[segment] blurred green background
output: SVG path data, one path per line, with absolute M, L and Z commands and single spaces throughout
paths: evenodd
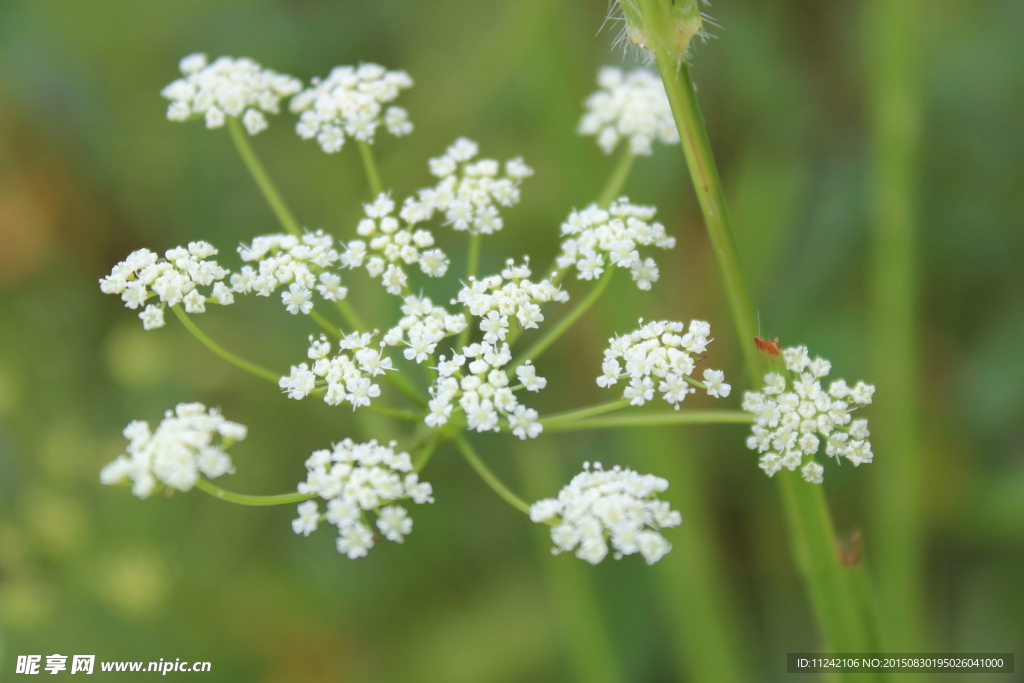
M 599 65 L 624 63 L 603 0 L 263 0 L 7 0 L 0 4 L 0 680 L 12 675 L 17 654 L 96 654 L 100 660 L 211 660 L 214 681 L 626 681 L 723 680 L 727 673 L 704 670 L 701 620 L 716 618 L 741 658 L 737 679 L 782 680 L 785 653 L 818 648 L 813 621 L 792 563 L 776 488 L 757 468 L 740 426 L 558 434 L 523 446 L 505 433 L 475 440 L 487 461 L 530 499 L 551 495 L 588 458 L 670 477 L 670 498 L 687 520 L 667 535 L 675 551 L 653 570 L 634 557 L 592 568 L 570 557 L 550 557 L 543 532 L 491 493 L 451 449 L 437 454 L 426 472 L 438 503 L 414 510 L 415 530 L 404 545 L 378 544 L 366 559 L 351 562 L 336 552 L 330 529 L 299 538 L 288 527 L 294 507 L 243 509 L 194 493 L 144 501 L 98 484 L 98 469 L 124 449 L 120 429 L 135 417 L 153 421 L 178 401 L 200 400 L 251 427 L 249 439 L 232 451 L 239 472 L 224 486 L 251 494 L 291 491 L 309 452 L 341 438 L 390 435 L 384 426 L 312 400 L 298 403 L 219 361 L 174 322 L 152 333 L 95 282 L 131 250 L 144 246 L 160 251 L 199 238 L 219 245 L 225 265 L 237 266 L 233 245 L 278 228 L 224 132 L 166 122 L 160 91 L 187 52 L 246 56 L 307 81 L 337 65 L 373 61 L 410 72 L 417 85 L 401 98 L 417 128 L 408 139 L 381 138 L 376 147 L 383 177 L 400 196 L 430 182 L 425 163 L 461 134 L 477 140 L 488 158 L 522 156 L 537 169 L 501 233 L 484 241 L 484 271 L 529 252 L 539 266 L 555 253 L 561 219 L 593 200 L 614 162 L 573 131 Z M 924 595 L 929 651 L 1010 651 L 1024 643 L 1024 122 L 1024 5 L 1018 0 L 939 0 L 919 12 L 921 144 L 914 157 L 920 289 L 920 374 Z M 721 0 L 710 11 L 723 28 L 695 50 L 694 72 L 764 334 L 832 359 L 836 376 L 885 383 L 871 374 L 868 84 L 864 44 L 887 15 L 867 16 L 860 2 Z M 679 148 L 662 147 L 640 161 L 626 189 L 633 200 L 654 205 L 679 246 L 659 259 L 663 277 L 648 294 L 619 281 L 608 298 L 537 364 L 550 387 L 533 402 L 543 413 L 609 400 L 593 383 L 607 336 L 629 330 L 637 317 L 710 320 L 718 338 L 710 353 L 738 389 L 743 370 L 720 282 Z M 291 117 L 281 117 L 252 142 L 302 223 L 349 236 L 368 193 L 354 145 L 331 157 L 294 135 Z M 302 357 L 312 322 L 288 315 L 277 303 L 249 298 L 197 321 L 226 346 L 281 371 Z M 864 529 L 868 562 L 876 516 L 872 467 L 884 472 L 885 449 L 876 443 L 876 465 L 827 469 L 826 486 L 839 533 Z M 464 242 L 438 230 L 458 272 L 465 258 Z M 372 291 L 356 286 L 355 302 L 375 307 Z

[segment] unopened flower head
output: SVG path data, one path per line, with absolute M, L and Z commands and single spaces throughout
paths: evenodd
M 838 463 L 844 457 L 855 466 L 871 462 L 873 458 L 866 419 L 853 419 L 852 414 L 857 408 L 870 404 L 876 387 L 860 382 L 852 388 L 842 379 L 831 382 L 827 390 L 821 386 L 821 380 L 831 371 L 831 362 L 818 357 L 811 361 L 806 347 L 786 348 L 782 353 L 787 373 L 770 373 L 765 376 L 765 385 L 760 392 L 746 392 L 742 407 L 754 416 L 752 434 L 747 440 L 748 447 L 761 453 L 760 466 L 770 477 L 784 467 L 792 471 L 800 468 L 805 480 L 821 484 L 824 468 L 813 459 L 824 443 L 826 456 L 835 457 Z
M 292 399 L 300 400 L 319 388 L 324 391 L 324 401 L 330 405 L 340 405 L 347 402 L 353 409 L 371 405 L 371 400 L 380 396 L 380 387 L 374 379 L 394 369 L 391 358 L 383 354 L 381 349 L 371 347 L 373 334 L 357 332 L 349 334 L 339 341 L 337 354 L 331 356 L 331 344 L 323 334 L 319 338 L 309 337 L 310 344 L 307 354 L 310 362 L 291 367 L 290 375 L 279 378 L 279 387 Z
M 338 528 L 337 549 L 351 559 L 365 556 L 378 537 L 400 543 L 411 532 L 413 523 L 405 508 L 394 503 L 405 499 L 417 504 L 434 503 L 431 484 L 419 481 L 408 453 L 396 451 L 396 441 L 384 446 L 375 440 L 357 444 L 347 438 L 332 448 L 315 451 L 306 462 L 307 478 L 297 486 L 298 493 L 315 495 L 326 501 L 326 512 L 321 514 L 316 501 L 310 500 L 298 505 L 299 516 L 291 523 L 295 533 L 309 536 L 321 521 L 326 521 Z M 375 524 L 369 521 L 370 515 L 376 518 Z
M 243 440 L 247 433 L 246 427 L 225 419 L 214 409 L 207 410 L 201 403 L 181 403 L 172 411 L 167 411 L 157 430 L 151 431 L 149 422 L 136 420 L 130 423 L 122 432 L 129 442 L 126 452 L 104 467 L 100 475 L 101 482 L 110 486 L 131 480 L 133 493 L 140 498 L 146 498 L 162 483 L 169 487 L 183 491 L 191 490 L 202 474 L 211 479 L 235 471 L 226 450 L 232 443 Z
M 410 197 L 396 217 L 395 204 L 388 195 L 382 193 L 372 202 L 364 205 L 365 216 L 357 225 L 357 233 L 362 239 L 350 240 L 341 256 L 341 264 L 348 268 L 364 267 L 369 275 L 374 278 L 380 277 L 388 292 L 395 295 L 409 295 L 408 277 L 405 271 L 405 266 L 418 265 L 422 272 L 432 277 L 441 277 L 447 272 L 449 261 L 445 253 L 434 246 L 436 241 L 430 231 L 417 225 L 424 220 L 421 211 L 415 205 L 419 203 Z
M 537 411 L 520 404 L 515 394 L 516 390 L 539 391 L 546 386 L 547 380 L 538 376 L 532 363 L 528 362 L 515 367 L 515 376 L 520 386 L 514 386 L 507 368 L 512 359 L 508 344 L 497 345 L 486 342 L 469 344 L 451 358 L 441 355 L 437 368 L 438 378 L 429 389 L 431 398 L 425 422 L 429 427 L 438 427 L 447 424 L 456 408 L 465 414 L 467 428 L 478 432 L 501 431 L 503 425 L 520 439 L 536 438 L 543 430 Z
M 176 247 L 165 252 L 165 259 L 147 249 L 139 249 L 115 266 L 109 275 L 99 280 L 101 292 L 119 295 L 127 307 L 132 309 L 143 308 L 139 315 L 145 330 L 155 329 L 164 326 L 164 306 L 183 304 L 186 312 L 192 314 L 205 312 L 206 303 L 228 305 L 234 302 L 233 293 L 222 281 L 230 272 L 209 258 L 219 252 L 207 242 L 191 242 L 187 247 Z M 153 297 L 158 303 L 146 304 Z
M 665 144 L 678 144 L 679 135 L 662 81 L 658 76 L 642 68 L 627 73 L 616 67 L 604 67 L 599 72 L 597 81 L 601 89 L 589 96 L 585 102 L 586 110 L 577 129 L 581 135 L 596 135 L 598 144 L 606 154 L 610 154 L 623 138 L 628 142 L 630 151 L 634 155 L 652 155 L 652 143 L 657 140 Z
M 222 57 L 209 64 L 205 55 L 197 53 L 184 57 L 179 64 L 183 77 L 172 82 L 162 90 L 161 95 L 171 101 L 167 111 L 167 118 L 173 121 L 183 121 L 202 116 L 208 128 L 217 128 L 223 126 L 227 117 L 240 119 L 250 135 L 254 135 L 267 127 L 266 114 L 278 114 L 281 99 L 298 93 L 303 86 L 300 80 L 262 67 L 251 59 Z
M 498 207 L 512 207 L 520 202 L 519 182 L 535 173 L 518 157 L 507 161 L 504 166 L 504 176 L 498 160 L 482 159 L 474 161 L 479 149 L 477 143 L 460 137 L 447 150 L 443 156 L 430 159 L 430 172 L 441 180 L 435 187 L 419 190 L 417 201 L 408 200 L 403 210 L 403 218 L 407 211 L 421 220 L 429 220 L 437 211 L 444 216 L 446 223 L 456 230 L 479 234 L 490 234 L 501 230 L 504 224 Z
M 687 331 L 682 322 L 656 321 L 645 324 L 640 320 L 642 327 L 628 334 L 612 338 L 604 354 L 603 374 L 596 379 L 600 387 L 612 387 L 622 379 L 629 379 L 622 396 L 638 407 L 653 399 L 656 389 L 664 399 L 678 410 L 687 395 L 702 387 L 712 397 L 721 398 L 729 395 L 732 387 L 724 382 L 724 372 L 705 368 L 702 382 L 691 378 L 710 341 L 710 325 L 703 321 L 692 320 Z
M 372 143 L 378 128 L 383 124 L 392 135 L 401 136 L 412 132 L 413 126 L 405 109 L 395 106 L 384 108 L 386 104 L 396 99 L 401 91 L 413 86 L 413 81 L 405 71 L 389 71 L 384 66 L 366 62 L 358 67 L 346 66 L 335 67 L 326 79 L 313 78 L 311 86 L 294 97 L 290 103 L 290 110 L 301 115 L 295 131 L 304 139 L 315 138 L 325 152 L 332 153 L 340 151 L 347 137 Z
M 547 280 L 536 283 L 529 281 L 530 272 L 527 259 L 519 266 L 510 258 L 503 273 L 478 280 L 472 277 L 453 303 L 463 303 L 468 309 L 470 314 L 481 319 L 479 325 L 480 330 L 484 332 L 484 341 L 497 344 L 504 341 L 511 326 L 515 325 L 523 329 L 534 329 L 545 319 L 540 305 L 552 301 L 564 303 L 569 299 L 568 294 Z
M 260 296 L 269 296 L 280 287 L 287 286 L 281 297 L 286 309 L 293 314 L 309 314 L 313 307 L 313 293 L 317 291 L 323 299 L 330 301 L 344 299 L 347 295 L 347 288 L 341 285 L 341 277 L 335 272 L 335 264 L 341 259 L 331 236 L 318 229 L 316 233 L 306 232 L 301 238 L 287 234 L 275 234 L 256 237 L 249 246 L 243 245 L 237 249 L 244 262 L 257 262 L 257 267 L 245 266 L 230 278 L 233 292 L 242 294 L 255 293 Z
M 606 267 L 615 266 L 628 269 L 640 289 L 649 290 L 659 277 L 659 270 L 653 258 L 641 258 L 639 246 L 652 246 L 662 249 L 675 247 L 675 238 L 667 235 L 663 225 L 652 221 L 656 212 L 656 208 L 631 204 L 624 197 L 615 201 L 606 211 L 594 204 L 581 211 L 573 211 L 561 228 L 561 235 L 565 237 L 557 264 L 560 270 L 576 266 L 577 278 L 589 280 L 599 277 Z
M 616 467 L 605 471 L 599 463 L 584 463 L 584 469 L 561 490 L 557 498 L 540 500 L 531 506 L 530 514 L 533 522 L 552 522 L 551 537 L 554 544 L 553 554 L 574 551 L 577 557 L 596 565 L 607 556 L 610 542 L 615 559 L 640 552 L 648 564 L 657 563 L 672 547 L 660 533 L 660 529 L 678 526 L 682 520 L 679 512 L 671 510 L 670 505 L 656 497 L 669 487 L 665 479 L 652 475 L 642 475 L 632 470 Z

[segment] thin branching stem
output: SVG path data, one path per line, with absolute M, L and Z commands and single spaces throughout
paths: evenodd
M 369 187 L 374 199 L 384 192 L 383 187 L 377 167 L 372 147 L 369 142 L 359 139 L 358 144 Z
M 237 149 L 242 159 L 267 202 L 285 230 L 295 236 L 301 236 L 301 230 L 298 223 L 286 205 L 263 167 L 249 141 L 247 135 L 237 119 L 229 116 L 227 120 L 227 126 Z
M 454 442 L 465 459 L 487 485 L 504 500 L 517 509 L 529 516 L 530 506 L 518 496 L 511 491 L 484 463 L 476 452 L 462 434 L 457 434 L 454 438 Z
M 244 359 L 226 350 L 203 333 L 181 308 L 179 305 L 173 305 L 171 309 L 189 332 L 199 341 L 211 351 L 233 365 L 260 378 L 277 384 L 280 378 L 279 374 Z
M 319 495 L 314 493 L 307 494 L 297 493 L 292 493 L 272 495 L 257 495 L 241 494 L 225 490 L 205 479 L 200 478 L 194 486 L 212 496 L 224 501 L 247 506 L 270 506 L 292 504 L 311 499 Z

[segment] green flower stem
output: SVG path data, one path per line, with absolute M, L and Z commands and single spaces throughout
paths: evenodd
M 559 320 L 557 324 L 550 328 L 546 334 L 534 342 L 528 349 L 513 360 L 510 367 L 515 368 L 529 360 L 535 359 L 553 343 L 568 329 L 596 302 L 608 285 L 614 274 L 616 266 L 608 265 L 605 272 L 585 299 L 579 302 L 575 308 Z
M 364 322 L 352 306 L 347 299 L 336 299 L 335 304 L 341 314 L 349 326 L 354 331 L 366 331 L 367 328 Z
M 447 440 L 443 434 L 439 431 L 431 435 L 414 456 L 414 466 L 413 471 L 417 473 L 421 472 L 426 466 L 437 449 Z
M 271 382 L 276 385 L 281 376 L 277 373 L 273 372 L 241 358 L 229 352 L 217 344 L 204 334 L 178 305 L 170 307 L 182 323 L 194 337 L 214 353 L 223 359 L 239 368 L 256 376 Z
M 607 209 L 615 199 L 621 196 L 622 190 L 630 175 L 636 157 L 632 152 L 627 140 L 623 151 L 613 170 L 612 174 L 608 179 L 599 196 L 597 202 L 600 207 Z
M 702 458 L 697 437 L 677 429 L 644 429 L 628 438 L 629 447 L 640 453 L 648 470 L 668 479 L 672 485 L 660 497 L 681 513 L 685 523 L 671 532 L 672 551 L 652 567 L 659 605 L 663 609 L 667 628 L 666 642 L 675 656 L 680 680 L 720 683 L 737 683 L 755 680 L 744 652 L 744 621 L 737 607 L 738 593 L 729 583 L 721 545 L 723 540 L 716 535 L 714 492 L 707 484 L 709 459 Z
M 600 592 L 595 584 L 596 577 L 590 566 L 567 553 L 563 556 L 553 556 L 551 550 L 552 544 L 548 525 L 531 525 L 546 584 L 547 595 L 559 624 L 569 664 L 574 675 L 571 680 L 593 683 L 623 683 L 628 680 L 616 649 L 616 641 L 610 631 L 607 618 L 602 609 Z M 553 496 L 565 482 L 559 463 L 559 456 L 551 440 L 538 439 L 517 444 L 515 459 L 524 489 L 530 498 L 535 500 Z
M 549 425 L 546 419 L 541 421 L 546 431 L 573 431 L 631 427 L 649 427 L 663 425 L 694 424 L 750 424 L 753 416 L 743 411 L 719 410 L 672 410 L 607 417 L 560 422 Z
M 481 236 L 479 233 L 472 233 L 470 236 L 468 252 L 467 267 L 467 275 L 466 279 L 468 284 L 469 279 L 477 275 L 479 264 L 479 260 Z M 467 322 L 467 326 L 459 335 L 456 348 L 460 349 L 468 344 L 471 332 L 472 322 L 472 317 L 469 312 L 468 305 L 464 307 L 463 313 Z
M 547 430 L 557 425 L 571 422 L 598 415 L 623 408 L 631 405 L 623 398 L 614 401 L 565 412 L 559 413 L 543 418 L 540 422 Z
M 195 483 L 195 487 L 216 498 L 232 503 L 249 506 L 268 506 L 292 504 L 315 498 L 317 494 L 309 494 L 293 493 L 273 495 L 250 495 L 231 492 L 223 489 L 205 479 L 201 478 Z
M 851 653 L 871 652 L 871 641 L 856 594 L 851 584 L 851 575 L 839 564 L 837 543 L 822 487 L 805 483 L 798 473 L 783 470 L 777 474 L 791 536 L 794 561 L 804 576 L 813 609 L 824 636 L 823 651 Z M 878 680 L 870 674 L 845 674 L 842 680 Z
M 329 322 L 319 313 L 315 310 L 311 310 L 309 314 L 310 318 L 314 320 L 318 324 L 329 334 L 340 339 L 343 336 L 340 330 Z
M 871 259 L 869 276 L 871 337 L 871 365 L 878 389 L 871 419 L 872 439 L 878 453 L 886 453 L 871 467 L 872 546 L 877 563 L 877 585 L 885 623 L 893 637 L 892 646 L 895 651 L 927 651 L 925 525 L 922 508 L 924 473 L 920 369 L 921 341 L 919 302 L 918 178 L 920 166 L 922 104 L 920 62 L 924 10 L 921 3 L 872 0 L 865 3 L 864 50 L 867 55 L 867 92 L 869 103 L 868 207 Z
M 390 408 L 372 403 L 368 406 L 364 406 L 366 409 L 391 418 L 397 420 L 413 423 L 418 423 L 422 420 L 423 415 L 415 412 Z
M 464 436 L 460 433 L 454 436 L 454 441 L 464 458 L 490 488 L 511 505 L 529 516 L 530 506 L 510 490 L 483 462 Z
M 619 197 L 631 173 L 636 157 L 631 151 L 627 144 L 600 193 L 597 202 L 600 207 L 607 209 L 614 200 Z M 562 281 L 568 272 L 568 268 L 561 269 L 557 267 L 557 256 L 547 270 L 540 273 L 541 278 L 548 277 L 553 273 L 557 273 L 551 280 L 552 284 L 556 286 Z M 510 333 L 513 340 L 517 337 L 521 330 L 514 330 Z
M 286 231 L 296 236 L 301 236 L 302 232 L 297 222 L 282 199 L 266 172 L 249 142 L 248 137 L 236 117 L 227 116 L 227 126 L 238 151 L 265 199 Z
M 761 381 L 757 353 L 752 341 L 756 328 L 754 309 L 741 272 L 724 195 L 690 73 L 688 65 L 659 47 L 655 55 L 681 138 L 681 142 L 712 245 L 718 261 L 751 385 L 757 387 Z M 830 515 L 821 487 L 807 484 L 791 473 L 784 472 L 778 477 L 796 563 L 802 574 L 819 624 L 830 652 L 865 652 L 867 627 L 855 605 L 856 601 L 849 577 L 839 562 Z M 645 14 L 652 19 L 659 15 L 651 10 L 655 0 L 644 0 Z
M 759 386 L 761 379 L 755 372 L 758 366 L 756 350 L 752 342 L 757 330 L 755 314 L 739 263 L 723 188 L 719 177 L 688 66 L 685 62 L 680 63 L 663 53 L 656 56 L 681 139 L 682 146 L 705 221 L 710 240 L 723 276 L 727 296 L 752 386 Z
M 366 140 L 358 140 L 358 144 L 363 164 L 367 177 L 369 187 L 375 200 L 384 190 L 380 178 L 371 145 Z

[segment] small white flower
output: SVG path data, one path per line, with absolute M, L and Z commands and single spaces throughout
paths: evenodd
M 601 89 L 589 96 L 585 103 L 586 111 L 581 120 L 578 129 L 580 134 L 597 136 L 598 143 L 606 154 L 610 154 L 622 138 L 628 139 L 631 153 L 638 155 L 650 155 L 652 151 L 652 142 L 657 140 L 665 144 L 675 144 L 679 142 L 679 137 L 670 106 L 661 78 L 645 69 L 637 69 L 627 73 L 615 67 L 603 67 L 598 74 L 598 82 Z
M 148 422 L 135 420 L 124 429 L 124 435 L 129 441 L 127 451 L 102 469 L 99 481 L 110 486 L 129 480 L 133 482 L 133 493 L 141 498 L 148 497 L 160 482 L 171 488 L 186 491 L 193 487 L 201 474 L 214 478 L 235 471 L 224 449 L 232 442 L 243 440 L 247 431 L 244 426 L 226 420 L 215 410 L 208 410 L 200 403 L 181 403 L 172 411 L 167 411 L 156 431 L 151 431 Z
M 560 517 L 560 522 L 552 527 L 553 553 L 576 551 L 577 557 L 593 564 L 599 563 L 608 553 L 608 540 L 615 551 L 615 559 L 640 552 L 649 565 L 658 562 L 672 547 L 657 530 L 680 525 L 682 516 L 656 497 L 668 488 L 668 481 L 652 475 L 641 475 L 632 470 L 617 467 L 605 471 L 599 463 L 584 463 L 584 470 L 561 490 L 556 499 L 544 499 L 533 504 L 530 509 L 531 521 L 548 522 Z
M 240 119 L 249 135 L 255 135 L 267 127 L 266 114 L 278 114 L 281 99 L 297 93 L 303 87 L 299 80 L 262 67 L 251 59 L 222 57 L 209 64 L 204 54 L 188 55 L 179 62 L 179 69 L 184 76 L 163 88 L 162 96 L 171 101 L 166 116 L 171 121 L 182 121 L 203 116 L 208 128 L 218 128 L 224 125 L 227 117 Z
M 342 149 L 346 136 L 373 144 L 377 129 L 383 124 L 391 135 L 400 136 L 410 134 L 414 130 L 406 111 L 394 105 L 385 110 L 383 105 L 396 99 L 401 91 L 413 86 L 412 80 L 405 71 L 389 71 L 379 65 L 367 63 L 358 67 L 344 66 L 335 67 L 326 79 L 313 78 L 311 87 L 294 96 L 289 105 L 292 112 L 301 114 L 295 131 L 304 139 L 316 138 L 324 152 L 335 153 Z
M 851 412 L 870 402 L 875 387 L 861 382 L 851 390 L 843 379 L 832 381 L 827 392 L 821 387 L 821 381 L 831 369 L 831 363 L 819 357 L 812 360 L 805 346 L 783 349 L 782 354 L 789 376 L 776 373 L 767 374 L 762 392 L 746 392 L 742 408 L 754 416 L 752 434 L 747 440 L 748 447 L 761 453 L 760 466 L 770 477 L 784 467 L 792 471 L 799 467 L 805 481 L 821 484 L 824 468 L 813 459 L 824 441 L 826 455 L 837 459 L 846 458 L 854 466 L 873 461 L 867 419 L 852 420 Z M 708 380 L 709 394 L 712 383 Z
M 319 510 L 316 502 L 311 500 L 301 503 L 298 507 L 299 518 L 292 520 L 292 526 L 294 533 L 309 536 L 317 527 L 319 519 Z

